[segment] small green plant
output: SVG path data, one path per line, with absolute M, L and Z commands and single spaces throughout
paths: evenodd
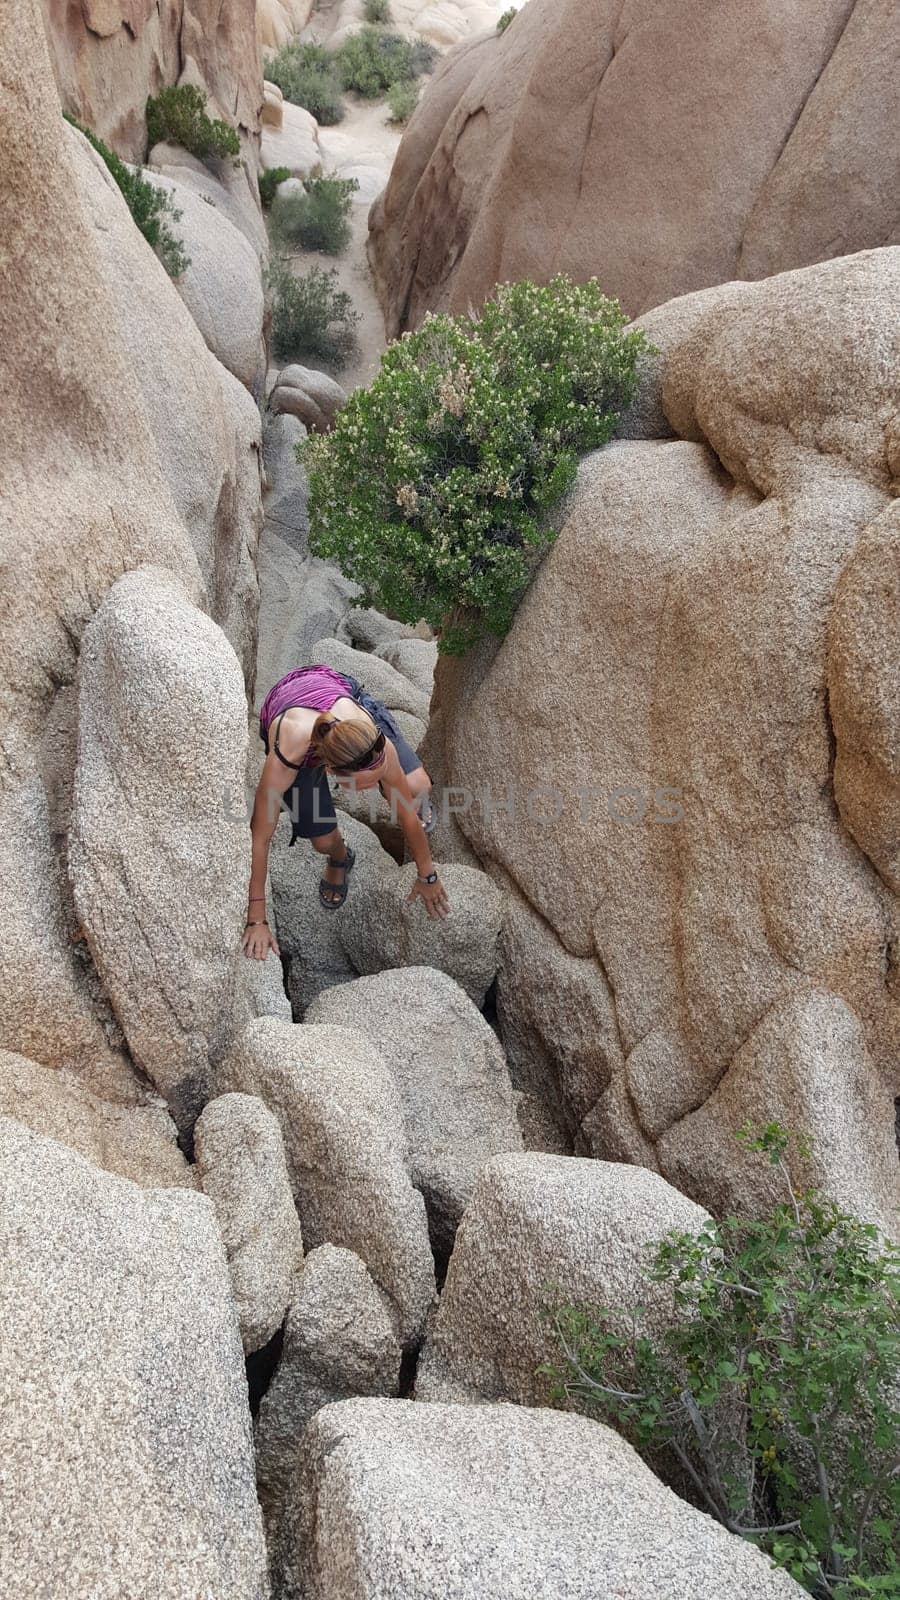
M 436 315 L 388 347 L 373 385 L 350 396 L 331 433 L 313 441 L 305 455 L 310 471 L 310 549 L 335 562 L 363 589 L 365 603 L 412 624 L 422 618 L 441 631 L 441 652 L 460 653 L 483 634 L 504 635 L 539 556 L 554 540 L 545 515 L 574 480 L 579 453 L 606 443 L 635 387 L 637 358 L 646 345 L 643 333 L 626 330 L 620 306 L 604 297 L 595 281 L 579 286 L 561 275 L 544 288 L 527 282 L 499 287 L 478 318 Z M 463 613 L 452 626 L 447 621 L 458 608 Z
M 345 114 L 342 82 L 333 56 L 315 41 L 291 41 L 266 61 L 265 76 L 280 88 L 285 99 L 308 110 L 322 126 L 333 125 L 341 121 Z
M 261 205 L 264 210 L 270 209 L 276 196 L 276 192 L 280 184 L 286 181 L 292 176 L 291 169 L 284 167 L 276 167 L 263 170 L 259 177 L 259 192 Z
M 432 73 L 439 58 L 439 53 L 435 46 L 425 39 L 415 38 L 411 44 L 410 68 L 413 78 Z
M 363 14 L 366 22 L 370 24 L 387 24 L 391 19 L 389 0 L 364 0 Z
M 269 269 L 268 280 L 272 317 L 272 348 L 281 360 L 297 359 L 303 356 L 318 358 L 339 370 L 349 360 L 357 345 L 356 330 L 360 317 L 353 307 L 350 295 L 338 287 L 336 270 L 314 268 L 302 278 L 294 277 L 285 262 L 278 261 Z
M 191 264 L 182 243 L 171 230 L 170 223 L 177 223 L 183 214 L 175 206 L 171 193 L 152 184 L 143 177 L 141 169 L 132 170 L 101 140 L 73 117 L 65 114 L 65 120 L 80 131 L 102 158 L 122 193 L 137 227 L 156 253 L 171 277 L 179 278 Z
M 337 255 L 343 251 L 350 239 L 351 229 L 349 218 L 353 194 L 360 188 L 357 180 L 323 176 L 307 180 L 304 195 L 277 196 L 272 207 L 271 216 L 273 236 L 279 244 Z
M 611 1311 L 567 1307 L 552 1314 L 565 1364 L 555 1371 L 557 1399 L 610 1421 L 650 1458 L 669 1451 L 693 1486 L 699 1504 L 732 1531 L 759 1545 L 821 1600 L 900 1597 L 900 1564 L 893 1539 L 900 1522 L 900 1412 L 897 1408 L 897 1378 L 900 1355 L 900 1252 L 880 1239 L 876 1229 L 847 1215 L 815 1191 L 797 1192 L 784 1159 L 790 1136 L 775 1123 L 757 1134 L 745 1128 L 739 1138 L 780 1170 L 787 1199 L 760 1220 L 730 1217 L 697 1235 L 672 1233 L 655 1248 L 649 1279 L 671 1287 L 679 1319 L 654 1341 L 635 1332 L 628 1339 L 610 1331 Z
M 386 94 L 393 84 L 411 81 L 415 76 L 412 45 L 401 36 L 368 25 L 347 38 L 335 55 L 345 90 L 354 90 L 366 98 L 378 98 Z
M 208 117 L 206 95 L 192 84 L 164 87 L 156 97 L 149 97 L 146 103 L 148 149 L 163 140 L 177 144 L 201 160 L 239 156 L 240 146 L 237 131 L 225 121 Z
M 509 7 L 498 19 L 496 29 L 498 35 L 503 34 L 510 25 L 517 14 L 518 7 Z
M 419 93 L 417 85 L 413 82 L 402 82 L 393 84 L 388 90 L 387 97 L 390 114 L 390 121 L 399 124 L 405 124 L 413 114 L 418 103 Z

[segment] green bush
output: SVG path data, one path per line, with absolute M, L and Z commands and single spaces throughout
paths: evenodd
M 415 110 L 418 103 L 419 93 L 417 85 L 413 82 L 402 82 L 391 85 L 387 93 L 387 97 L 390 113 L 390 120 L 395 123 L 406 123 L 410 118 Z
M 295 278 L 285 263 L 277 262 L 269 269 L 268 280 L 272 317 L 272 348 L 280 360 L 292 360 L 303 356 L 315 357 L 336 368 L 344 366 L 356 348 L 356 327 L 361 317 L 353 308 L 350 295 L 337 286 L 337 275 L 334 269 L 313 268 L 302 278 Z
M 498 35 L 503 34 L 512 22 L 517 13 L 518 7 L 509 7 L 499 18 L 497 22 L 496 29 Z
M 432 73 L 439 58 L 439 53 L 435 46 L 426 40 L 419 38 L 412 40 L 410 66 L 413 78 Z
M 317 43 L 292 41 L 266 61 L 265 76 L 279 87 L 287 100 L 308 110 L 321 125 L 333 125 L 341 121 L 345 114 L 341 79 L 333 56 Z
M 279 185 L 291 177 L 291 169 L 284 167 L 277 167 L 263 170 L 259 177 L 259 191 L 261 206 L 265 211 L 272 206 Z
M 273 237 L 281 244 L 337 255 L 343 251 L 350 239 L 351 229 L 349 218 L 353 194 L 360 188 L 356 179 L 342 179 L 332 176 L 307 179 L 305 194 L 277 196 L 271 211 Z
M 789 1135 L 773 1123 L 757 1137 L 745 1129 L 739 1137 L 780 1169 L 787 1199 L 761 1220 L 731 1217 L 697 1235 L 672 1233 L 656 1247 L 649 1277 L 672 1288 L 681 1319 L 655 1342 L 636 1332 L 628 1340 L 610 1332 L 610 1311 L 569 1307 L 553 1315 L 565 1364 L 555 1373 L 558 1399 L 573 1403 L 624 1431 L 645 1455 L 671 1451 L 704 1509 L 730 1529 L 759 1545 L 821 1600 L 900 1596 L 900 1564 L 891 1535 L 900 1524 L 898 1365 L 900 1357 L 900 1253 L 880 1239 L 876 1229 L 849 1216 L 816 1192 L 797 1193 L 784 1160 Z
M 181 242 L 171 230 L 169 223 L 177 223 L 183 214 L 175 206 L 171 193 L 157 187 L 144 178 L 140 169 L 133 171 L 101 140 L 74 118 L 65 114 L 65 120 L 80 130 L 102 158 L 122 193 L 137 227 L 159 257 L 171 277 L 177 278 L 185 272 L 190 264 Z
M 158 96 L 147 98 L 146 107 L 148 149 L 159 142 L 166 141 L 179 145 L 201 160 L 211 157 L 237 157 L 241 149 L 236 129 L 220 119 L 211 119 L 206 112 L 206 95 L 192 84 L 162 88 Z
M 364 0 L 363 14 L 366 22 L 370 24 L 385 24 L 391 20 L 389 0 Z
M 368 26 L 347 38 L 335 55 L 344 89 L 355 91 L 367 98 L 378 98 L 384 95 L 394 83 L 410 82 L 415 75 L 413 64 L 413 52 L 411 44 L 399 35 Z
M 422 618 L 441 631 L 440 650 L 459 654 L 483 634 L 504 635 L 537 559 L 554 540 L 545 515 L 574 480 L 579 453 L 606 443 L 635 387 L 638 354 L 647 346 L 643 333 L 625 330 L 620 306 L 604 297 L 595 281 L 579 286 L 561 275 L 544 288 L 528 282 L 500 286 L 477 318 L 436 315 L 388 347 L 372 387 L 353 393 L 330 434 L 314 441 L 306 456 L 310 470 L 310 548 L 336 562 L 365 592 L 362 601 L 412 624 Z M 452 628 L 446 622 L 457 607 L 465 613 Z

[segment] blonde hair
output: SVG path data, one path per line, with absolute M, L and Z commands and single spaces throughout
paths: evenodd
M 371 748 L 380 737 L 383 743 L 384 737 L 372 718 L 367 715 L 365 723 L 352 718 L 338 719 L 327 713 L 321 713 L 314 724 L 310 736 L 310 745 L 318 765 L 338 771 L 355 767 L 371 750 L 373 762 L 379 752 Z

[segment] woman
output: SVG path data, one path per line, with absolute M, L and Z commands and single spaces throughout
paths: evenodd
M 432 918 L 447 917 L 448 900 L 433 863 L 428 838 L 433 825 L 428 774 L 382 703 L 372 698 L 356 680 L 321 664 L 287 673 L 269 692 L 260 711 L 260 728 L 267 755 L 258 784 L 251 823 L 252 849 L 248 912 L 242 945 L 246 956 L 260 960 L 279 948 L 265 918 L 265 891 L 269 850 L 283 800 L 292 821 L 291 845 L 297 837 L 308 838 L 327 861 L 319 887 L 320 902 L 328 910 L 337 910 L 345 901 L 355 856 L 341 835 L 328 782 L 329 774 L 344 787 L 369 788 L 377 784 L 393 807 L 419 873 L 408 900 L 420 897 Z

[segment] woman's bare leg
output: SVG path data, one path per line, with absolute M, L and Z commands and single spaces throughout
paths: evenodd
M 339 827 L 335 827 L 329 834 L 312 838 L 310 842 L 315 850 L 324 856 L 333 858 L 340 863 L 346 856 L 346 844 L 340 831 Z M 330 861 L 326 864 L 323 874 L 324 883 L 340 888 L 344 881 L 344 870 L 342 865 L 335 865 Z

